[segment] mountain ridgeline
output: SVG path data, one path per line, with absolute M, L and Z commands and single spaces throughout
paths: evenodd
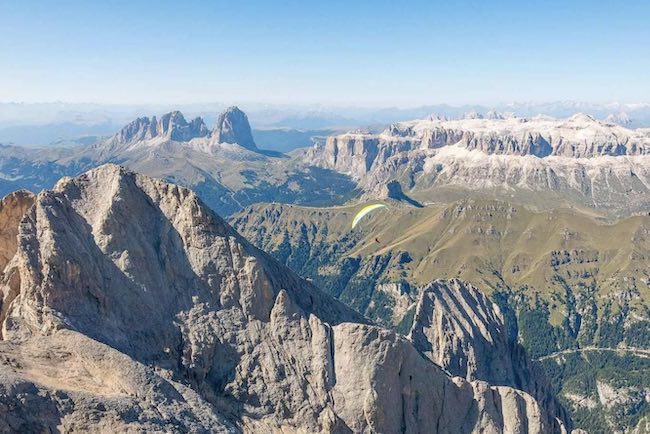
M 460 325 L 468 314 L 476 327 L 487 330 L 495 345 L 478 337 L 440 335 L 438 307 L 421 302 L 411 339 L 375 325 L 251 245 L 189 190 L 112 165 L 105 165 L 74 178 L 62 179 L 53 189 L 39 193 L 28 208 L 1 208 L 0 220 L 17 224 L 15 244 L 4 250 L 15 252 L 1 274 L 0 426 L 8 432 L 312 432 L 335 433 L 364 432 L 498 432 L 561 433 L 571 429 L 570 420 L 538 390 L 527 391 L 474 379 L 483 376 L 472 364 L 493 358 L 484 352 L 501 351 L 500 342 L 505 342 L 499 310 L 476 291 L 457 282 L 436 282 L 431 295 L 466 299 L 461 310 L 448 309 L 446 319 Z M 486 367 L 486 374 L 506 384 L 519 378 L 535 379 L 520 362 L 521 353 L 493 354 L 506 360 L 502 374 L 497 366 Z M 429 349 L 438 348 L 448 354 L 450 371 L 464 370 L 463 377 L 453 377 L 434 362 L 442 357 Z M 463 354 L 473 354 L 467 365 L 457 365 Z M 3 216 L 25 212 L 20 222 Z
M 173 425 L 181 432 L 568 432 L 575 426 L 594 432 L 644 432 L 650 424 L 650 268 L 650 129 L 631 129 L 623 117 L 601 120 L 579 113 L 563 119 L 469 112 L 461 120 L 437 116 L 392 124 L 378 133 L 359 130 L 334 135 L 287 154 L 267 151 L 257 146 L 246 114 L 231 106 L 210 129 L 200 117 L 188 121 L 179 111 L 136 119 L 111 136 L 83 146 L 41 149 L 0 146 L 0 194 L 25 188 L 37 194 L 14 192 L 0 204 L 0 258 L 4 263 L 1 312 L 3 353 L 0 414 L 23 431 L 87 431 L 89 419 L 97 418 L 103 431 L 165 431 Z M 389 206 L 367 216 L 354 230 L 349 225 L 361 206 L 379 202 Z
M 0 172 L 4 175 L 0 181 L 0 194 L 6 194 L 21 188 L 36 192 L 44 188 L 51 188 L 61 176 L 74 176 L 105 163 L 118 163 L 142 173 L 171 181 L 193 189 L 209 206 L 223 215 L 229 215 L 252 203 L 263 202 L 285 202 L 318 205 L 336 204 L 356 196 L 356 184 L 349 176 L 298 160 L 294 157 L 261 149 L 256 146 L 246 114 L 236 107 L 230 107 L 218 116 L 214 129 L 210 130 L 200 117 L 188 122 L 178 110 L 158 117 L 140 117 L 128 124 L 112 136 L 89 146 L 57 149 L 39 149 L 0 145 Z
M 614 124 L 599 121 L 588 115 L 578 114 L 564 120 L 543 117 L 525 118 L 494 116 L 490 119 L 481 117 L 453 120 L 435 118 L 394 124 L 379 134 L 353 132 L 328 138 L 325 144 L 306 151 L 305 161 L 351 175 L 369 197 L 374 197 L 382 186 L 391 181 L 397 181 L 417 200 L 423 202 L 451 202 L 469 196 L 516 201 L 544 209 L 566 206 L 589 208 L 608 216 L 625 216 L 646 211 L 650 206 L 650 129 L 630 129 Z
M 22 188 L 35 192 L 50 187 L 62 176 L 73 176 L 104 163 L 118 163 L 144 174 L 162 178 L 194 189 L 206 203 L 221 214 L 228 216 L 251 204 L 262 202 L 292 203 L 315 206 L 340 205 L 355 197 L 378 198 L 387 185 L 396 185 L 416 203 L 453 202 L 466 197 L 505 200 L 541 209 L 572 207 L 588 210 L 610 219 L 645 213 L 650 206 L 650 130 L 629 128 L 579 113 L 563 120 L 545 117 L 520 118 L 493 113 L 488 116 L 470 114 L 464 119 L 449 120 L 439 117 L 393 124 L 378 134 L 356 131 L 333 136 L 287 155 L 257 148 L 246 114 L 232 106 L 219 115 L 211 131 L 200 117 L 188 122 L 178 110 L 158 117 L 139 117 L 110 137 L 88 146 L 45 150 L 0 146 L 0 195 Z
M 155 139 L 165 139 L 180 142 L 187 142 L 199 138 L 208 138 L 210 142 L 218 144 L 223 143 L 238 144 L 250 150 L 257 150 L 246 114 L 237 107 L 232 106 L 219 115 L 214 130 L 210 131 L 205 124 L 202 118 L 198 117 L 188 123 L 180 111 L 174 111 L 166 114 L 157 119 L 155 115 L 151 119 L 147 117 L 138 118 L 124 127 L 109 141 L 121 145 L 127 145 Z
M 524 206 L 494 200 L 472 199 L 417 208 L 406 202 L 388 198 L 384 201 L 391 209 L 369 217 L 353 231 L 350 221 L 362 205 L 330 208 L 311 208 L 292 205 L 256 205 L 235 215 L 231 221 L 243 235 L 306 278 L 318 283 L 324 290 L 377 322 L 414 338 L 430 334 L 414 326 L 422 321 L 421 305 L 444 306 L 441 312 L 458 303 L 443 293 L 432 296 L 431 282 L 436 279 L 460 279 L 483 290 L 499 307 L 506 336 L 524 346 L 528 355 L 541 362 L 553 392 L 571 412 L 578 425 L 594 432 L 641 430 L 650 416 L 645 398 L 650 390 L 650 385 L 645 379 L 650 372 L 647 355 L 650 350 L 650 295 L 648 259 L 650 255 L 650 216 L 635 216 L 611 223 L 574 209 L 534 211 Z M 437 345 L 425 350 L 437 364 L 453 366 L 457 375 L 468 376 L 469 365 L 488 370 L 489 362 L 470 362 L 477 357 L 472 354 L 455 359 L 446 350 L 437 355 L 436 349 L 462 347 L 436 338 Z M 424 315 L 425 323 L 437 323 L 452 336 L 464 336 L 466 329 L 494 345 L 496 341 L 471 323 L 456 327 L 443 316 L 429 316 L 435 307 Z M 493 358 L 495 365 L 504 369 L 507 364 Z M 486 302 L 476 298 L 474 311 Z M 486 381 L 496 381 L 494 376 L 484 373 Z

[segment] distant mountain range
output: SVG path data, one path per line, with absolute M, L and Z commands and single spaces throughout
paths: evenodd
M 580 112 L 588 114 L 600 120 L 606 120 L 630 127 L 650 127 L 650 104 L 609 103 L 601 104 L 561 101 L 549 103 L 517 103 L 488 105 L 459 105 L 438 104 L 407 108 L 387 107 L 383 108 L 273 105 L 248 103 L 245 107 L 255 130 L 276 131 L 277 147 L 267 148 L 283 151 L 310 144 L 309 138 L 298 144 L 293 143 L 294 135 L 283 136 L 281 132 L 286 130 L 313 131 L 312 135 L 319 135 L 318 130 L 341 130 L 372 126 L 383 127 L 391 123 L 413 119 L 426 118 L 433 114 L 451 119 L 459 119 L 470 113 L 486 115 L 490 112 L 510 113 L 520 117 L 531 117 L 539 114 L 559 118 L 564 118 Z M 190 117 L 202 117 L 208 125 L 215 122 L 218 114 L 230 105 L 221 103 L 203 104 L 192 104 L 177 106 L 153 105 L 113 105 L 58 103 L 24 104 L 19 103 L 0 103 L 0 143 L 24 145 L 47 145 L 53 142 L 71 142 L 87 136 L 107 136 L 133 119 L 155 113 L 167 113 L 178 109 Z M 265 142 L 256 137 L 260 143 Z
M 380 324 L 402 333 L 405 339 L 381 330 L 378 345 L 399 341 L 397 354 L 417 354 L 470 381 L 478 379 L 524 392 L 507 392 L 525 419 L 533 410 L 532 431 L 572 424 L 552 397 L 557 395 L 581 427 L 619 431 L 642 426 L 650 417 L 644 398 L 650 392 L 645 355 L 650 341 L 648 246 L 650 199 L 650 129 L 630 127 L 625 117 L 601 119 L 582 113 L 560 118 L 539 115 L 523 117 L 505 111 L 468 109 L 458 116 L 429 112 L 418 119 L 334 133 L 285 154 L 258 145 L 246 114 L 232 106 L 208 120 L 199 116 L 188 119 L 178 110 L 155 116 L 136 116 L 112 134 L 87 144 L 44 147 L 0 146 L 0 193 L 5 194 L 22 187 L 35 192 L 56 186 L 54 193 L 44 193 L 36 200 L 35 229 L 23 228 L 30 240 L 44 236 L 38 229 L 53 227 L 53 239 L 69 242 L 59 250 L 61 257 L 75 255 L 80 244 L 69 238 L 75 224 L 84 231 L 83 245 L 113 247 L 91 253 L 100 267 L 82 268 L 96 279 L 117 280 L 112 263 L 147 288 L 159 287 L 150 275 L 133 271 L 133 260 L 150 267 L 165 265 L 154 277 L 178 272 L 182 279 L 193 279 L 185 261 L 198 260 L 207 286 L 237 284 L 212 269 L 228 263 L 239 268 L 228 275 L 254 280 L 262 275 L 230 257 L 250 247 L 243 241 L 224 241 L 230 249 L 225 256 L 196 258 L 194 243 L 207 239 L 202 231 L 183 244 L 167 229 L 183 221 L 182 234 L 209 219 L 219 228 L 210 240 L 240 238 L 197 202 L 181 205 L 176 199 L 190 197 L 165 181 L 192 188 L 207 206 L 228 218 L 245 236 L 303 277 L 316 281 L 326 292 Z M 318 306 L 345 308 L 329 299 L 313 302 L 302 298 L 295 282 L 265 255 L 270 283 L 232 295 L 231 305 L 215 298 L 209 308 L 186 299 L 183 306 L 206 313 L 206 325 L 225 308 L 237 305 L 245 313 L 224 317 L 245 334 L 254 328 L 248 315 L 273 306 L 293 319 L 295 305 L 326 322 L 367 321 L 349 311 L 330 316 Z M 289 384 L 276 377 L 263 380 L 272 390 L 237 381 L 228 383 L 231 393 L 253 393 L 266 428 L 282 426 L 282 415 L 301 411 L 298 404 L 280 408 L 266 405 L 283 397 L 284 386 L 302 390 L 304 383 Z M 26 305 L 15 311 L 16 321 L 26 321 L 28 331 L 43 326 L 22 315 L 38 282 L 29 280 L 36 274 L 74 278 L 80 271 L 58 262 L 57 252 L 48 273 L 39 271 L 37 259 L 24 259 L 49 241 L 45 238 L 20 246 L 21 261 L 12 268 L 23 275 Z M 166 359 L 150 345 L 142 355 L 114 334 L 105 334 L 72 309 L 66 314 L 137 363 Z M 388 204 L 390 209 L 366 218 L 359 230 L 350 230 L 350 220 L 359 206 L 370 201 Z M 150 255 L 149 242 L 185 245 L 188 257 Z M 237 397 L 217 400 L 236 423 L 262 430 L 256 421 L 242 421 Z M 233 341 L 217 357 L 240 366 L 229 357 L 259 357 L 259 353 Z M 364 427 L 366 423 L 334 407 L 326 420 Z M 125 257 L 108 234 L 97 235 L 109 224 L 124 243 L 136 236 Z M 89 312 L 106 298 L 90 289 L 83 304 Z M 536 373 L 519 344 L 544 367 L 550 386 Z M 520 425 L 502 418 L 498 425 L 473 421 L 466 430 Z M 485 405 L 483 391 L 461 399 L 457 405 Z M 219 390 L 228 380 L 218 368 L 208 383 Z M 7 297 L 16 293 L 16 279 L 7 274 Z M 413 370 L 433 370 L 426 360 L 414 362 Z M 201 374 L 203 357 L 188 363 Z M 192 348 L 212 355 L 211 343 Z M 378 364 L 359 357 L 359 363 L 372 369 Z M 148 222 L 124 228 L 132 218 Z M 274 357 L 304 357 L 279 351 Z M 272 292 L 274 301 L 256 303 Z M 281 287 L 289 291 L 288 299 L 275 290 Z M 8 205 L 23 199 L 15 195 L 7 199 Z M 165 180 L 157 182 L 128 170 Z M 32 378 L 18 369 L 20 381 Z M 301 337 L 294 342 L 301 348 L 306 344 Z M 347 343 L 342 350 L 358 354 Z M 305 416 L 316 427 L 321 421 Z M 176 354 L 176 342 L 166 354 Z M 375 397 L 393 396 L 382 390 Z M 132 321 L 133 312 L 121 311 Z M 194 331 L 181 339 L 194 339 Z M 409 419 L 403 423 L 422 427 Z M 211 421 L 222 428 L 222 419 Z
M 436 116 L 428 119 L 396 123 L 376 135 L 361 130 L 330 137 L 325 143 L 305 150 L 303 156 L 305 162 L 347 174 L 357 181 L 367 197 L 376 197 L 388 182 L 399 181 L 407 193 L 422 203 L 460 199 L 468 194 L 519 201 L 541 208 L 554 208 L 560 206 L 589 208 L 605 215 L 624 215 L 647 212 L 650 208 L 650 129 L 629 129 L 616 124 L 597 120 L 589 115 L 577 114 L 565 119 L 558 119 L 541 116 L 526 118 L 496 114 L 488 118 L 470 112 L 463 120 L 449 120 Z
M 333 204 L 352 197 L 355 193 L 356 184 L 347 176 L 334 171 L 307 164 L 283 153 L 257 149 L 246 114 L 232 106 L 218 116 L 214 129 L 210 130 L 200 116 L 188 122 L 178 110 L 159 117 L 140 117 L 130 122 L 113 135 L 94 144 L 63 148 L 49 147 L 44 149 L 13 146 L 0 146 L 0 193 L 5 194 L 20 188 L 36 191 L 50 187 L 62 176 L 74 176 L 90 168 L 109 162 L 122 164 L 150 175 L 170 180 L 192 188 L 214 209 L 227 216 L 248 204 L 264 201 L 275 201 L 310 204 Z
M 120 163 L 149 175 L 164 178 L 195 189 L 212 208 L 227 216 L 255 202 L 280 202 L 318 205 L 342 203 L 360 194 L 365 198 L 382 197 L 389 183 L 420 203 L 453 201 L 468 196 L 509 200 L 543 209 L 566 207 L 589 209 L 606 218 L 647 212 L 650 206 L 650 129 L 631 129 L 581 113 L 562 120 L 541 116 L 525 118 L 493 111 L 486 113 L 469 112 L 461 119 L 451 119 L 436 114 L 422 120 L 393 123 L 380 132 L 361 130 L 319 138 L 309 147 L 293 151 L 288 154 L 258 148 L 246 114 L 234 106 L 221 112 L 211 130 L 201 116 L 188 121 L 178 110 L 157 117 L 137 117 L 111 136 L 93 143 L 42 149 L 13 146 L 0 146 L 0 194 L 24 188 L 34 191 L 51 186 L 59 177 L 72 175 L 107 162 Z

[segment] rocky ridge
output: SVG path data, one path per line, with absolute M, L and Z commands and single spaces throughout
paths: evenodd
M 227 109 L 219 115 L 215 128 L 211 135 L 213 141 L 217 143 L 235 143 L 248 149 L 255 150 L 257 149 L 246 114 L 237 107 L 234 106 Z
M 0 388 L 0 421 L 5 430 L 58 431 L 135 432 L 142 429 L 151 432 L 403 432 L 559 432 L 565 428 L 528 394 L 512 388 L 449 376 L 420 353 L 410 342 L 387 330 L 372 325 L 345 306 L 333 300 L 248 243 L 186 189 L 132 173 L 109 164 L 72 179 L 63 179 L 53 190 L 40 193 L 19 224 L 17 249 L 2 278 Z
M 426 357 L 452 374 L 464 378 L 469 381 L 479 379 L 495 385 L 506 385 L 528 392 L 547 408 L 568 421 L 568 416 L 553 396 L 542 371 L 530 362 L 523 347 L 517 342 L 516 337 L 509 335 L 504 318 L 499 307 L 477 288 L 458 279 L 438 280 L 412 291 L 418 294 L 414 317 L 407 337 Z
M 478 287 L 496 303 L 506 321 L 507 333 L 522 344 L 530 357 L 540 362 L 555 395 L 571 413 L 575 423 L 591 432 L 629 432 L 649 414 L 641 391 L 649 387 L 650 362 L 644 354 L 635 355 L 633 348 L 648 351 L 650 285 L 648 281 L 650 250 L 650 216 L 633 216 L 611 224 L 574 209 L 535 212 L 524 206 L 501 201 L 466 199 L 450 204 L 434 204 L 418 209 L 387 201 L 391 208 L 389 213 L 372 215 L 352 231 L 350 223 L 363 204 L 345 207 L 317 208 L 283 204 L 257 204 L 235 215 L 231 220 L 240 233 L 303 276 L 317 282 L 324 290 L 378 322 L 408 335 L 415 319 L 421 292 L 434 279 L 461 279 Z M 508 354 L 508 346 L 469 321 L 458 324 L 439 314 L 436 321 L 462 338 L 460 342 L 475 342 L 473 348 L 497 344 L 502 349 L 494 353 L 479 350 L 477 354 Z M 469 363 L 476 354 L 453 357 L 449 349 L 463 350 L 451 340 L 440 345 L 439 365 L 489 367 L 490 361 Z M 625 404 L 602 405 L 594 378 L 619 390 L 633 390 Z M 439 287 L 427 306 L 454 306 Z M 459 368 L 453 373 L 464 377 L 473 369 Z M 492 385 L 500 377 L 484 371 Z M 471 291 L 465 290 L 467 299 L 471 299 Z M 425 319 L 433 312 L 425 309 Z M 526 387 L 515 380 L 514 385 Z
M 18 226 L 20 221 L 25 213 L 32 205 L 36 196 L 27 191 L 21 190 L 4 197 L 0 203 L 0 272 L 3 270 L 9 261 L 16 253 L 17 245 Z
M 650 204 L 650 174 L 648 170 L 650 155 L 650 129 L 633 130 L 611 123 L 599 121 L 588 115 L 577 114 L 567 119 L 539 117 L 529 119 L 491 115 L 487 117 L 472 115 L 458 121 L 433 118 L 394 124 L 379 134 L 350 133 L 329 137 L 324 145 L 316 146 L 304 152 L 305 161 L 351 175 L 370 196 L 376 196 L 384 184 L 396 179 L 419 201 L 426 202 L 450 195 L 459 198 L 458 190 L 511 197 L 537 205 L 561 202 L 625 214 L 638 211 Z M 541 197 L 531 198 L 531 193 L 542 193 Z
M 175 111 L 164 114 L 158 119 L 154 116 L 137 118 L 108 139 L 94 147 L 103 151 L 112 153 L 123 152 L 140 147 L 160 146 L 170 142 L 186 143 L 197 150 L 210 153 L 215 151 L 221 143 L 236 144 L 253 151 L 257 150 L 252 134 L 248 119 L 244 113 L 236 107 L 230 107 L 219 115 L 215 127 L 212 131 L 208 129 L 202 118 L 198 117 L 188 122 L 180 111 Z
M 155 115 L 151 118 L 145 117 L 138 118 L 124 127 L 114 136 L 113 140 L 118 143 L 124 145 L 131 144 L 137 142 L 159 138 L 167 139 L 177 141 L 188 141 L 195 138 L 208 136 L 209 132 L 203 120 L 199 117 L 187 122 L 181 112 L 177 111 L 173 111 L 162 116 L 158 120 Z

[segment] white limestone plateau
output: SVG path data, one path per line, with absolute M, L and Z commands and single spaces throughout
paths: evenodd
M 385 184 L 398 179 L 406 190 L 419 194 L 416 198 L 426 200 L 442 189 L 456 189 L 486 192 L 504 198 L 515 196 L 533 201 L 530 196 L 537 195 L 540 201 L 556 205 L 560 200 L 572 205 L 588 206 L 621 214 L 645 210 L 650 203 L 650 129 L 629 129 L 614 123 L 599 121 L 585 114 L 577 114 L 564 120 L 546 117 L 522 118 L 498 116 L 479 117 L 471 116 L 456 121 L 438 117 L 394 124 L 379 134 L 355 132 L 329 137 L 324 145 L 318 145 L 305 152 L 305 161 L 342 172 L 353 177 L 364 191 L 378 195 Z

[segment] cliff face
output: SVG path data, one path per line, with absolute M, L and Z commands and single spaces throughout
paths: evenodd
M 40 193 L 20 224 L 16 254 L 8 263 L 2 281 L 0 387 L 0 421 L 11 430 L 111 431 L 190 432 L 482 432 L 558 432 L 562 425 L 530 395 L 517 389 L 449 376 L 419 352 L 409 341 L 374 325 L 298 277 L 247 242 L 186 189 L 132 173 L 109 164 L 72 179 L 62 180 L 53 190 Z
M 195 138 L 208 136 L 209 131 L 201 118 L 196 118 L 188 123 L 180 111 L 173 111 L 162 116 L 158 120 L 154 115 L 152 118 L 144 117 L 136 119 L 124 127 L 111 139 L 119 145 L 125 145 L 158 138 L 179 141 L 188 141 Z
M 22 190 L 10 194 L 4 197 L 0 203 L 0 270 L 1 272 L 16 252 L 17 244 L 18 226 L 23 216 L 32 205 L 35 197 L 32 193 Z
M 495 118 L 491 119 L 475 118 L 456 120 L 437 119 L 412 121 L 393 124 L 380 134 L 348 133 L 328 138 L 325 148 L 326 159 L 332 164 L 345 163 L 345 158 L 366 156 L 371 163 L 377 157 L 384 157 L 408 150 L 429 150 L 455 145 L 471 151 L 475 150 L 492 155 L 533 156 L 542 158 L 550 156 L 577 158 L 591 158 L 600 156 L 645 155 L 650 154 L 650 132 L 644 129 L 632 130 L 610 123 L 605 123 L 583 114 L 578 114 L 566 119 L 536 118 Z
M 456 278 L 449 280 L 437 280 L 418 290 L 419 296 L 415 308 L 415 314 L 408 337 L 416 348 L 432 361 L 454 375 L 464 378 L 469 381 L 479 379 L 494 385 L 506 385 L 528 392 L 547 408 L 552 410 L 561 419 L 568 420 L 568 416 L 552 395 L 542 372 L 532 364 L 514 336 L 509 336 L 503 316 L 498 306 L 477 288 Z
M 650 131 L 643 129 L 634 130 L 596 120 L 586 115 L 579 114 L 567 119 L 523 118 L 496 119 L 428 120 L 405 122 L 392 125 L 380 134 L 350 133 L 329 137 L 326 144 L 304 151 L 305 161 L 351 175 L 368 195 L 376 197 L 386 183 L 397 180 L 420 201 L 438 201 L 446 197 L 441 191 L 458 189 L 509 198 L 515 193 L 522 202 L 555 206 L 560 202 L 592 207 L 625 215 L 645 209 L 650 202 L 650 173 L 647 166 L 650 161 Z M 547 196 L 538 200 L 529 197 L 537 192 Z
M 109 139 L 96 145 L 99 151 L 106 153 L 124 152 L 134 148 L 167 145 L 171 142 L 183 143 L 188 147 L 204 152 L 211 153 L 215 152 L 215 146 L 223 143 L 236 144 L 248 150 L 256 151 L 257 148 L 252 135 L 252 131 L 246 114 L 237 107 L 232 106 L 220 113 L 213 130 L 208 129 L 202 118 L 198 117 L 188 122 L 180 111 L 173 111 L 165 114 L 158 118 L 140 117 L 129 123 Z M 187 143 L 192 141 L 196 142 L 191 145 Z
M 230 107 L 218 116 L 215 128 L 212 134 L 212 140 L 216 143 L 236 143 L 250 150 L 256 150 L 257 148 L 253 138 L 251 128 L 246 114 L 237 107 Z
M 416 307 L 414 319 L 408 337 L 420 351 L 438 365 L 443 367 L 453 374 L 471 380 L 478 378 L 496 384 L 511 384 L 523 389 L 523 383 L 530 375 L 523 366 L 518 366 L 518 357 L 513 354 L 517 346 L 508 338 L 503 317 L 498 307 L 476 288 L 459 280 L 453 279 L 448 281 L 436 281 L 421 289 Z

